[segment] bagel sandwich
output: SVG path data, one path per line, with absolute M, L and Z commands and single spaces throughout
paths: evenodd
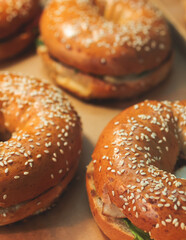
M 172 61 L 172 48 L 171 39 L 168 27 L 160 12 L 156 9 L 146 0 L 135 0 L 125 1 L 121 0 L 107 1 L 100 0 L 98 1 L 85 1 L 67 0 L 69 1 L 52 0 L 45 9 L 40 20 L 40 39 L 38 47 L 38 52 L 41 57 L 52 80 L 57 84 L 68 91 L 79 97 L 87 100 L 94 99 L 125 99 L 137 96 L 152 88 L 166 78 L 171 69 Z

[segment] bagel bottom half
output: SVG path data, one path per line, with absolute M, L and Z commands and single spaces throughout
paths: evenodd
M 94 169 L 92 161 L 88 166 L 86 176 L 86 185 L 89 202 L 90 208 L 93 216 L 96 222 L 100 228 L 107 237 L 112 240 L 133 240 L 137 239 L 150 240 L 150 236 L 130 223 L 127 222 L 131 222 L 128 219 L 116 218 L 104 215 L 102 212 L 103 207 L 103 203 L 99 196 L 97 195 L 93 177 L 93 171 Z M 131 228 L 129 224 L 131 224 Z
M 28 201 L 23 202 L 11 207 L 7 208 L 0 208 L 0 224 L 1 226 L 16 222 L 32 215 L 35 215 L 40 213 L 48 209 L 51 205 L 60 195 L 65 189 L 74 176 L 77 170 L 78 164 L 78 160 L 75 165 L 69 171 L 59 184 L 55 186 L 43 193 L 37 197 Z
M 68 91 L 81 98 L 86 100 L 97 99 L 128 99 L 139 95 L 149 90 L 164 80 L 170 71 L 172 64 L 172 53 L 170 53 L 166 60 L 157 68 L 142 74 L 136 75 L 132 75 L 115 78 L 108 76 L 95 76 L 83 73 L 76 69 L 70 67 L 58 61 L 51 57 L 46 46 L 41 42 L 38 47 L 38 53 L 41 57 L 47 70 L 50 77 L 55 83 L 63 88 Z

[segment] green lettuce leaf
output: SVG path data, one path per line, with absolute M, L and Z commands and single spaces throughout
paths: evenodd
M 39 38 L 37 39 L 36 40 L 36 45 L 39 46 L 45 45 L 43 41 Z
M 132 233 L 135 237 L 135 240 L 152 240 L 149 235 L 150 234 L 146 233 L 142 230 L 138 228 L 130 222 L 131 221 L 126 218 L 125 218 L 123 219 L 126 224 L 129 228 Z

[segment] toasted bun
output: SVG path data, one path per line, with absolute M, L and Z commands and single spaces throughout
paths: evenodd
M 51 57 L 48 51 L 47 47 L 42 45 L 38 47 L 38 52 L 42 59 L 47 70 L 49 75 L 54 82 L 58 85 L 77 96 L 86 100 L 97 99 L 109 99 L 107 98 L 116 99 L 126 99 L 130 98 L 135 97 L 147 91 L 163 81 L 170 71 L 172 64 L 172 54 L 170 54 L 166 60 L 158 68 L 154 69 L 143 75 L 135 76 L 134 75 L 135 79 L 131 79 L 131 76 L 124 76 L 125 81 L 120 79 L 113 82 L 105 80 L 111 78 L 106 76 L 101 77 L 97 76 L 89 75 L 67 66 L 58 61 Z
M 1 226 L 13 223 L 26 218 L 27 217 L 38 214 L 48 209 L 51 205 L 60 195 L 65 189 L 74 176 L 76 172 L 78 164 L 78 161 L 61 181 L 58 185 L 55 186 L 43 193 L 37 197 L 31 200 L 26 201 L 18 204 L 19 205 L 14 205 L 8 208 L 1 208 L 0 213 L 0 226 Z
M 50 54 L 61 62 L 70 66 L 76 68 L 85 73 L 100 75 L 119 76 L 131 74 L 138 74 L 155 68 L 165 61 L 171 50 L 171 44 L 169 32 L 166 23 L 160 15 L 159 11 L 153 8 L 149 2 L 145 0 L 135 0 L 125 1 L 121 0 L 107 1 L 101 1 L 101 8 L 99 2 L 89 0 L 85 1 L 67 0 L 69 1 L 57 0 L 52 0 L 43 12 L 40 23 L 40 29 L 43 40 L 49 50 Z
M 135 225 L 139 228 L 149 233 L 153 240 L 176 240 L 174 239 L 184 240 L 186 227 L 185 200 L 186 180 L 175 178 L 177 177 L 169 172 L 173 171 L 179 155 L 181 152 L 186 158 L 186 134 L 186 125 L 185 121 L 186 117 L 186 100 L 171 103 L 171 102 L 146 101 L 126 109 L 117 116 L 109 123 L 100 136 L 92 157 L 94 165 L 93 175 L 95 187 L 97 194 L 104 202 L 108 200 L 120 209 L 125 216 Z
M 34 40 L 36 36 L 36 31 L 34 30 L 34 26 L 32 23 L 29 28 L 28 26 L 23 32 L 19 33 L 13 37 L 10 38 L 4 41 L 0 42 L 0 62 L 14 57 L 21 53 L 22 52 L 33 43 Z
M 28 23 L 32 21 L 35 16 L 36 16 L 40 8 L 39 7 L 39 1 L 37 0 L 0 0 L 0 39 L 8 38 L 9 37 L 16 33 L 24 26 Z
M 10 73 L 0 73 L 0 131 L 1 139 L 4 135 L 4 141 L 0 142 L 0 157 L 1 161 L 0 166 L 0 205 L 1 209 L 6 209 L 37 198 L 57 185 L 66 178 L 68 183 L 68 172 L 72 169 L 76 168 L 78 161 L 81 148 L 81 126 L 79 117 L 69 102 L 60 90 L 51 85 L 34 78 Z M 6 140 L 7 132 L 10 137 Z M 55 191 L 51 198 L 55 198 Z M 46 206 L 41 204 L 40 209 Z
M 39 0 L 0 0 L 0 61 L 3 61 L 12 58 L 25 50 L 34 40 L 37 34 L 36 30 L 38 23 L 40 11 Z
M 102 201 L 97 194 L 94 183 L 93 174 L 94 167 L 92 161 L 87 168 L 86 179 L 86 185 L 89 201 L 90 208 L 93 216 L 96 222 L 100 228 L 109 239 L 114 240 L 122 240 L 120 239 L 129 240 L 133 240 L 135 236 L 133 236 L 128 228 L 122 220 L 106 216 L 102 214 Z

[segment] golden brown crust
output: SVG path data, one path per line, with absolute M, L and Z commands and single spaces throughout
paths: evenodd
M 22 32 L 7 40 L 2 42 L 0 42 L 0 62 L 8 59 L 12 58 L 17 55 L 24 51 L 34 40 L 36 36 L 36 33 L 33 28 L 28 28 L 23 32 Z
M 161 64 L 158 68 L 151 71 L 147 74 L 143 75 L 139 77 L 134 80 L 126 77 L 125 81 L 117 84 L 107 82 L 98 76 L 89 75 L 78 71 L 76 71 L 69 67 L 62 64 L 54 59 L 49 55 L 47 47 L 42 45 L 38 47 L 38 52 L 42 59 L 50 76 L 55 83 L 65 89 L 81 98 L 86 100 L 95 99 L 106 99 L 110 98 L 117 99 L 126 99 L 134 97 L 139 95 L 147 91 L 163 81 L 170 71 L 172 64 L 172 53 L 165 62 Z
M 0 208 L 0 226 L 1 226 L 16 222 L 32 215 L 34 215 L 42 212 L 48 209 L 54 201 L 54 200 L 58 198 L 60 194 L 64 191 L 69 182 L 71 181 L 75 174 L 78 166 L 78 160 L 77 162 L 73 167 L 61 181 L 59 184 L 53 187 L 35 198 L 30 200 L 8 208 L 2 209 L 4 208 Z
M 81 148 L 81 126 L 79 117 L 69 102 L 60 90 L 51 85 L 34 78 L 10 73 L 0 73 L 0 113 L 3 113 L 0 117 L 1 125 L 0 132 L 3 137 L 5 130 L 12 134 L 10 139 L 6 141 L 0 142 L 0 157 L 1 161 L 0 166 L 0 206 L 6 208 L 36 198 L 41 194 L 57 185 L 77 163 Z
M 169 32 L 165 21 L 160 17 L 160 13 L 156 10 L 145 0 L 136 0 L 124 1 L 120 0 L 104 2 L 105 12 L 101 15 L 102 8 L 96 7 L 97 1 L 90 1 L 92 0 L 82 1 L 71 0 L 65 1 L 53 0 L 43 12 L 40 23 L 40 28 L 41 34 L 45 43 L 49 49 L 50 54 L 62 62 L 78 69 L 85 73 L 90 73 L 100 75 L 120 76 L 130 74 L 138 74 L 155 68 L 165 61 L 165 60 L 170 53 L 171 43 Z M 116 14 L 119 18 L 115 19 Z M 117 11 L 122 8 L 123 11 Z
M 0 62 L 11 58 L 17 55 L 27 48 L 34 40 L 37 34 L 37 30 L 36 30 L 38 23 L 40 11 L 39 0 L 10 0 L 12 1 L 6 0 L 0 0 Z
M 37 0 L 10 0 L 12 1 L 6 0 L 0 0 L 0 7 L 1 5 L 0 12 L 0 39 L 3 39 L 8 37 L 14 34 L 20 30 L 22 26 L 24 26 L 29 22 L 38 14 L 40 8 L 39 5 L 39 1 Z
M 117 220 L 113 218 L 105 216 L 102 213 L 102 203 L 98 196 L 97 195 L 94 184 L 93 173 L 93 165 L 94 164 L 90 163 L 87 169 L 86 178 L 86 185 L 89 201 L 90 208 L 94 218 L 96 222 L 101 229 L 107 237 L 112 240 L 118 240 L 122 239 L 129 240 L 133 240 L 134 236 L 130 233 L 130 231 L 127 227 L 124 222 L 120 223 L 123 220 Z
M 8 208 L 0 208 L 0 226 L 1 226 L 16 222 L 32 215 L 34 215 L 42 212 L 48 209 L 54 201 L 54 200 L 58 198 L 60 194 L 64 191 L 69 182 L 71 181 L 75 174 L 78 166 L 78 160 L 77 162 L 73 167 L 61 181 L 59 184 L 53 187 L 40 195 L 34 199 L 32 199 L 14 206 L 12 206 Z
M 172 240 L 176 239 L 185 240 L 185 224 L 186 220 L 185 211 L 185 200 L 186 180 L 177 178 L 171 173 L 174 169 L 179 152 L 186 154 L 186 134 L 186 125 L 185 121 L 186 115 L 186 100 L 178 102 L 166 102 L 146 101 L 131 107 L 122 112 L 111 121 L 102 133 L 97 144 L 93 154 L 94 172 L 94 180 L 97 193 L 103 200 L 107 198 L 119 208 L 123 209 L 124 215 L 135 225 L 141 229 L 149 232 L 154 240 Z

